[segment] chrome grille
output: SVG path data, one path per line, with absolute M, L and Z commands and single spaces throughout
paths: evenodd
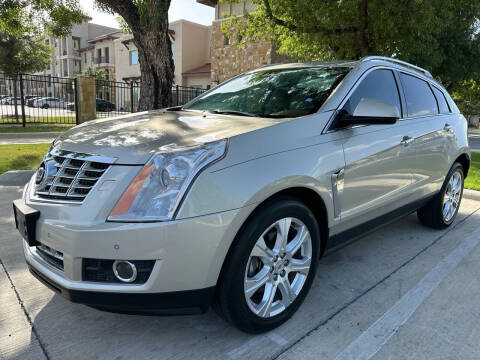
M 82 202 L 92 189 L 99 181 L 108 168 L 115 162 L 116 158 L 109 158 L 86 154 L 64 151 L 52 149 L 45 157 L 37 172 L 35 195 L 40 198 L 63 200 L 75 202 Z

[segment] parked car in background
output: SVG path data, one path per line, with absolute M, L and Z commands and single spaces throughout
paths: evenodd
M 28 107 L 34 107 L 34 105 L 35 101 L 42 98 L 41 96 L 35 96 L 31 98 L 26 102 L 26 103 Z
M 107 112 L 115 110 L 115 104 L 112 103 L 108 101 L 98 98 L 96 100 L 96 111 L 103 112 Z
M 256 333 L 268 331 L 288 320 L 303 302 L 316 275 L 319 258 L 329 249 L 393 219 L 416 211 L 420 223 L 435 229 L 445 229 L 455 221 L 462 198 L 464 180 L 471 166 L 466 120 L 444 87 L 425 70 L 399 60 L 381 57 L 369 57 L 355 61 L 275 65 L 242 74 L 212 89 L 183 106 L 85 123 L 63 133 L 53 142 L 38 169 L 14 205 L 16 223 L 22 236 L 25 259 L 33 275 L 68 299 L 100 309 L 130 313 L 188 313 L 207 310 L 212 303 L 222 316 L 245 332 Z
M 6 96 L 1 99 L 0 100 L 0 104 L 5 105 L 10 101 L 8 100 L 12 97 L 8 96 Z
M 56 108 L 65 109 L 67 105 L 67 102 L 59 99 L 58 98 L 48 97 L 44 97 L 46 98 L 41 98 L 34 101 L 34 107 L 45 108 L 43 109 L 52 108 Z
M 13 97 L 7 97 L 1 100 L 1 104 L 8 105 L 15 105 L 15 98 Z M 17 96 L 16 101 L 17 106 L 20 106 L 21 104 L 21 98 Z
M 28 105 L 28 101 L 34 98 L 38 98 L 40 96 L 36 95 L 25 95 L 24 98 L 24 102 L 27 106 Z

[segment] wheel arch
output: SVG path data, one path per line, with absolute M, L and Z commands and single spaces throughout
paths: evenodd
M 228 261 L 237 242 L 240 234 L 251 219 L 268 203 L 282 197 L 290 197 L 295 198 L 306 205 L 311 210 L 314 215 L 320 230 L 320 256 L 322 256 L 325 251 L 329 235 L 328 216 L 327 208 L 323 199 L 315 190 L 307 187 L 298 186 L 283 189 L 271 195 L 262 201 L 254 208 L 243 222 L 230 245 L 219 272 L 217 280 L 217 287 L 221 279 L 222 275 L 224 271 L 225 265 Z
M 470 157 L 467 153 L 463 153 L 455 159 L 454 163 L 457 162 L 459 162 L 462 166 L 464 171 L 464 175 L 465 179 L 467 177 L 470 166 L 470 161 L 471 163 Z

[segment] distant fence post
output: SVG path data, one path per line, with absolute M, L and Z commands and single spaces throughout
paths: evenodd
M 80 124 L 87 121 L 96 119 L 96 84 L 95 78 L 89 77 L 85 77 L 81 76 L 76 79 L 76 83 L 78 86 L 77 94 L 78 98 L 77 105 L 78 112 L 77 121 Z
M 74 78 L 74 103 L 75 117 L 76 125 L 79 125 L 80 122 L 79 121 L 79 98 L 78 93 L 79 95 L 78 86 L 78 78 Z
M 131 113 L 134 113 L 134 83 L 132 80 L 130 83 L 130 103 Z
M 22 127 L 25 127 L 26 125 L 25 102 L 25 97 L 24 99 L 25 94 L 24 93 L 23 78 L 22 74 L 19 74 L 20 90 L 21 103 L 22 121 Z M 17 105 L 15 102 L 15 106 Z

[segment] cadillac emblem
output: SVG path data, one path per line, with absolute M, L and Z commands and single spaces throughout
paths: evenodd
M 37 170 L 35 182 L 36 182 L 36 185 L 40 185 L 45 179 L 46 173 L 45 164 L 43 161 L 42 163 Z

